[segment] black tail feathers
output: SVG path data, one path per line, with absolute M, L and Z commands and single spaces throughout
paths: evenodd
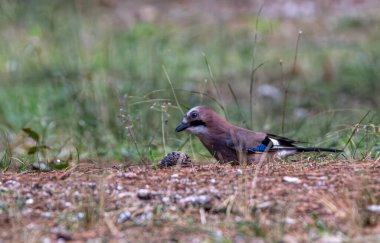
M 343 152 L 343 150 L 336 149 L 332 148 L 328 148 L 312 147 L 295 147 L 297 148 L 297 152 L 334 152 L 336 153 Z

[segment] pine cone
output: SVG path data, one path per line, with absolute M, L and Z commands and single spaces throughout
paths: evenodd
M 177 165 L 186 166 L 192 165 L 191 164 L 191 160 L 189 159 L 189 155 L 179 151 L 175 151 L 168 154 L 164 157 L 160 163 L 160 167 L 163 168 L 164 168 Z

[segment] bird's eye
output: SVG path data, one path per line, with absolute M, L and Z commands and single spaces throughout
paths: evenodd
M 190 115 L 192 119 L 194 119 L 198 117 L 198 113 L 196 112 L 192 112 Z

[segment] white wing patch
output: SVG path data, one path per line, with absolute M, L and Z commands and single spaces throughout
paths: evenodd
M 269 138 L 271 141 L 273 145 L 273 146 L 277 146 L 280 145 L 279 141 L 275 139 L 271 138 Z

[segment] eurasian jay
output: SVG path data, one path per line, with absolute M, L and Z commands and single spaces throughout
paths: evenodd
M 292 140 L 288 138 L 262 132 L 255 132 L 233 125 L 224 119 L 211 109 L 205 106 L 198 106 L 189 110 L 183 118 L 181 124 L 176 128 L 176 132 L 180 132 L 186 130 L 199 138 L 202 143 L 212 155 L 216 159 L 222 163 L 239 163 L 245 161 L 249 163 L 257 162 L 264 156 L 269 155 L 272 159 L 273 156 L 283 158 L 297 153 L 308 152 L 343 152 L 341 150 L 330 148 L 309 147 L 297 146 L 298 141 Z

